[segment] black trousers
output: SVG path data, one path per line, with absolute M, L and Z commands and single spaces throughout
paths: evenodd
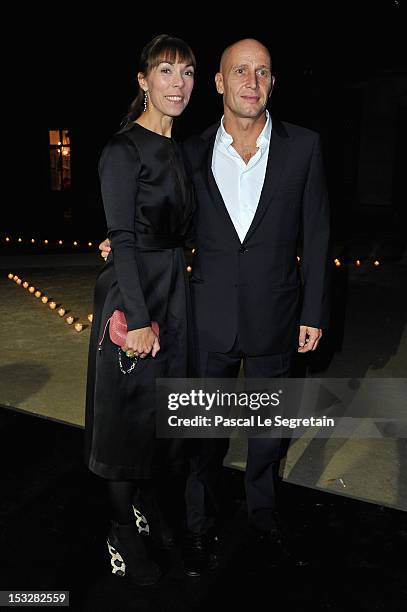
M 204 532 L 213 527 L 219 506 L 219 484 L 223 463 L 229 447 L 229 439 L 216 438 L 192 440 L 190 471 L 186 488 L 187 527 L 194 532 Z M 249 520 L 255 528 L 267 530 L 273 526 L 273 513 L 276 508 L 276 485 L 280 458 L 283 456 L 281 438 L 249 438 L 245 484 Z M 201 352 L 197 371 L 200 377 L 215 378 L 232 378 L 238 376 L 242 359 L 245 378 L 266 378 L 289 377 L 295 352 L 261 356 L 249 356 L 242 353 L 237 339 L 231 350 L 226 353 Z

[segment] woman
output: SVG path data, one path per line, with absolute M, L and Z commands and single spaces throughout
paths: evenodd
M 161 574 L 158 567 L 148 556 L 143 535 L 149 529 L 134 502 L 141 499 L 141 509 L 148 514 L 150 508 L 157 518 L 157 508 L 148 485 L 153 476 L 158 454 L 155 433 L 154 383 L 157 377 L 183 377 L 187 376 L 188 304 L 183 244 L 193 211 L 192 196 L 178 148 L 171 136 L 173 119 L 181 114 L 189 102 L 194 83 L 195 58 L 189 46 L 178 38 L 160 34 L 142 50 L 138 75 L 139 91 L 131 106 L 126 125 L 109 141 L 102 154 L 99 166 L 102 196 L 112 250 L 97 280 L 88 373 L 86 423 L 86 459 L 90 470 L 107 480 L 113 514 L 108 543 L 113 573 L 130 576 L 136 583 L 142 585 L 155 583 Z M 116 309 L 125 313 L 128 333 L 122 350 L 111 341 L 108 333 L 109 319 Z

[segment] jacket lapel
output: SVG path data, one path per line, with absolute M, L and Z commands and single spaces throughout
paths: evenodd
M 283 125 L 280 121 L 273 119 L 271 139 L 265 177 L 258 205 L 254 217 L 244 240 L 245 242 L 252 236 L 262 219 L 269 205 L 275 191 L 278 186 L 284 166 L 286 162 L 288 151 L 288 135 Z
M 212 162 L 213 152 L 218 126 L 219 128 L 219 123 L 205 131 L 201 137 L 203 139 L 205 150 L 202 159 L 202 164 L 200 172 L 203 182 L 207 189 L 211 201 L 214 203 L 215 207 L 219 212 L 223 220 L 224 224 L 232 239 L 241 244 L 240 240 L 229 214 L 220 191 L 213 175 L 212 168 Z

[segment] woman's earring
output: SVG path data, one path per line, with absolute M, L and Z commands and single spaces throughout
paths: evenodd
M 148 100 L 148 94 L 146 90 L 144 93 L 144 112 L 148 111 L 147 110 Z

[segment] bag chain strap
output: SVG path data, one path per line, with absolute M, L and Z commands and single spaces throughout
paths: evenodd
M 128 374 L 132 372 L 132 371 L 135 367 L 138 361 L 138 357 L 134 357 L 133 360 L 133 362 L 131 366 L 128 370 L 125 370 L 123 367 L 121 355 L 122 350 L 119 346 L 118 349 L 118 354 L 119 366 L 122 373 L 123 374 Z

